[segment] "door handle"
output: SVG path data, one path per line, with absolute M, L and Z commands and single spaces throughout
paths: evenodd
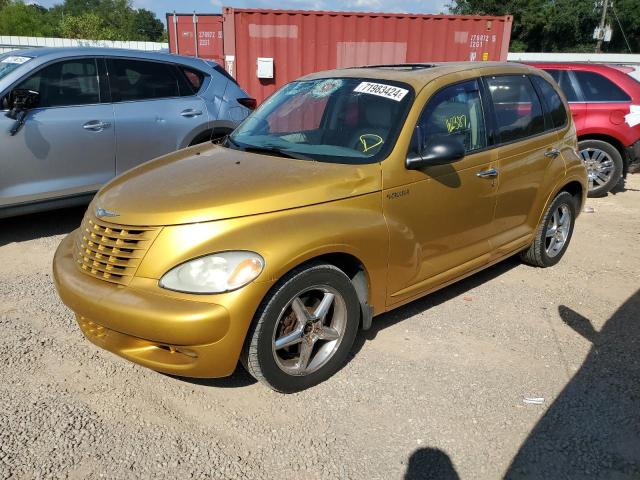
M 202 111 L 193 109 L 186 109 L 181 112 L 180 115 L 187 118 L 191 118 L 193 117 L 202 115 Z
M 553 148 L 544 153 L 545 157 L 551 158 L 555 158 L 561 154 L 560 150 L 556 148 Z
M 498 176 L 498 172 L 499 171 L 494 168 L 487 170 L 478 172 L 476 175 L 481 178 L 494 178 Z
M 91 121 L 84 124 L 83 127 L 85 130 L 94 131 L 101 131 L 111 126 L 111 123 L 107 122 L 95 121 Z

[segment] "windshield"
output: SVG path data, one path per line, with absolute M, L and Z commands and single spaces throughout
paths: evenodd
M 230 148 L 269 153 L 296 158 L 341 163 L 363 164 L 381 161 L 388 155 L 395 143 L 413 99 L 413 89 L 404 83 L 379 80 L 375 81 L 359 78 L 330 78 L 305 81 L 296 81 L 286 85 L 268 99 L 236 129 L 225 146 Z
M 0 58 L 0 80 L 21 65 L 32 59 L 30 57 L 10 55 L 2 55 Z

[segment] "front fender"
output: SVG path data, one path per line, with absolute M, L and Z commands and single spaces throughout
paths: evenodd
M 164 227 L 147 253 L 136 274 L 137 277 L 158 280 L 170 269 L 186 261 L 204 255 L 226 250 L 248 250 L 258 252 L 265 259 L 265 269 L 256 281 L 272 283 L 297 266 L 316 257 L 332 253 L 345 253 L 356 257 L 363 265 L 370 281 L 369 303 L 377 314 L 383 311 L 386 291 L 386 272 L 389 243 L 387 226 L 381 210 L 381 191 L 356 197 L 288 210 L 212 222 Z

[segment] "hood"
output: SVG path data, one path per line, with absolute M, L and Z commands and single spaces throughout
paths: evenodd
M 381 164 L 359 165 L 346 165 L 293 159 L 244 152 L 207 144 L 179 151 L 146 163 L 123 174 L 104 186 L 93 201 L 92 208 L 100 208 L 117 213 L 117 217 L 104 219 L 123 225 L 171 225 L 210 221 L 277 211 L 337 200 L 381 190 Z

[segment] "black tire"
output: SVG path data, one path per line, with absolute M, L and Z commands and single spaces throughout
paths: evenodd
M 607 142 L 600 140 L 583 140 L 578 143 L 578 148 L 584 161 L 587 162 L 586 153 L 584 152 L 600 151 L 604 152 L 611 160 L 613 164 L 613 169 L 608 180 L 601 185 L 594 181 L 590 173 L 588 197 L 599 197 L 604 196 L 618 184 L 622 178 L 624 166 L 623 159 L 619 151 L 614 146 Z
M 536 232 L 535 237 L 533 242 L 527 250 L 521 252 L 521 257 L 523 261 L 531 265 L 545 268 L 552 266 L 558 263 L 566 251 L 571 239 L 574 229 L 576 213 L 576 205 L 574 197 L 567 192 L 562 191 L 553 200 L 545 212 Z M 546 233 L 551 233 L 554 212 L 557 212 L 565 206 L 570 214 L 568 229 L 564 242 L 561 249 L 555 253 L 551 250 L 551 255 L 548 250 L 551 240 Z
M 284 393 L 293 393 L 309 388 L 327 379 L 342 367 L 356 337 L 359 323 L 360 307 L 358 296 L 348 276 L 335 266 L 327 264 L 311 264 L 294 269 L 277 283 L 267 295 L 258 309 L 248 333 L 241 357 L 242 364 L 253 377 L 275 390 Z M 280 329 L 286 319 L 286 308 L 293 314 L 293 309 L 289 306 L 291 301 L 316 286 L 330 288 L 339 294 L 335 301 L 341 296 L 340 307 L 343 329 L 343 333 L 327 357 L 326 363 L 322 364 L 318 369 L 309 373 L 297 375 L 286 372 L 276 361 L 277 354 L 274 346 L 276 328 Z M 317 349 L 331 342 L 319 339 L 318 344 L 311 349 Z M 336 315 L 337 303 L 331 307 L 332 311 L 331 315 Z M 300 347 L 292 345 L 291 349 L 302 348 L 302 342 Z M 283 322 L 279 321 L 282 314 Z M 290 351 L 285 349 L 285 355 Z

